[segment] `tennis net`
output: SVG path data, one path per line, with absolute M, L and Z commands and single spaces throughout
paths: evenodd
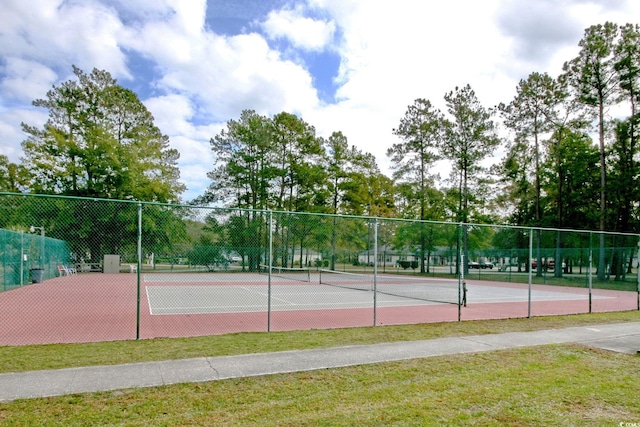
M 310 268 L 295 268 L 287 267 L 271 266 L 271 275 L 276 277 L 288 279 L 297 281 L 310 282 Z M 269 274 L 269 265 L 260 265 L 259 270 L 261 274 Z
M 456 304 L 466 304 L 466 286 L 460 286 L 457 280 L 438 278 L 416 278 L 390 274 L 376 275 L 375 284 L 373 275 L 360 274 L 321 269 L 319 273 L 319 280 L 321 284 L 365 291 L 374 291 L 378 293 L 412 299 L 441 303 Z

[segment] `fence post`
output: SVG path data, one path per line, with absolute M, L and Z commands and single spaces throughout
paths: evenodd
M 529 249 L 528 264 L 527 268 L 529 273 L 528 276 L 528 313 L 527 317 L 531 319 L 532 311 L 532 268 L 533 246 L 533 229 L 529 229 Z
M 638 242 L 637 268 L 637 309 L 640 310 L 640 239 Z
M 268 320 L 267 331 L 270 332 L 271 330 L 271 302 L 272 298 L 271 294 L 272 290 L 271 285 L 271 280 L 273 259 L 273 255 L 272 251 L 273 247 L 273 221 L 272 212 L 270 209 L 268 212 L 268 219 L 269 223 L 268 230 L 269 235 L 268 238 L 268 252 L 267 256 L 268 268 Z
M 456 271 L 458 279 L 458 290 L 460 293 L 461 282 L 464 278 L 464 256 L 462 248 L 462 223 L 458 224 L 457 236 Z M 461 318 L 461 312 L 459 304 L 458 306 L 458 322 Z
M 374 262 L 373 269 L 374 267 L 373 276 L 373 289 L 374 293 L 373 298 L 373 326 L 377 326 L 377 276 L 378 254 L 378 219 L 374 217 Z
M 589 235 L 589 249 L 588 264 L 589 262 L 588 271 L 588 282 L 589 304 L 589 312 L 591 315 L 592 311 L 592 267 L 593 263 L 592 250 L 592 234 L 594 234 L 590 232 Z
M 138 201 L 138 208 L 137 243 L 137 293 L 136 326 L 136 340 L 140 340 L 140 322 L 141 300 L 141 267 L 142 245 L 142 204 Z

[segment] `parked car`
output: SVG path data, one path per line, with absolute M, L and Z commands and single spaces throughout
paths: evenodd
M 555 260 L 553 259 L 543 259 L 542 261 L 542 265 L 543 269 L 553 270 L 555 267 Z M 536 259 L 532 260 L 531 265 L 532 269 L 536 269 L 538 264 Z M 563 261 L 562 266 L 563 270 L 564 269 L 566 265 Z
M 469 269 L 493 269 L 494 265 L 493 263 L 486 261 L 482 261 L 480 262 L 469 262 Z

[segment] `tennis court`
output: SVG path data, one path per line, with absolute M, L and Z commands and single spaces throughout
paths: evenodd
M 592 311 L 621 311 L 637 309 L 637 292 L 594 290 L 589 301 L 588 289 L 542 285 L 533 285 L 475 280 L 466 280 L 466 305 L 458 306 L 461 287 L 457 279 L 384 274 L 378 275 L 374 284 L 370 276 L 340 275 L 331 279 L 321 279 L 321 273 L 313 271 L 299 276 L 298 272 L 284 276 L 237 272 L 198 273 L 192 272 L 140 273 L 140 305 L 137 301 L 138 289 L 137 274 L 114 274 L 86 273 L 62 277 L 0 293 L 0 345 L 15 345 L 62 342 L 85 342 L 164 337 L 186 337 L 241 332 L 255 332 L 338 328 L 364 326 L 520 317 L 562 314 L 588 313 L 590 304 Z M 333 282 L 322 285 L 320 280 Z
M 378 275 L 376 286 L 377 293 L 373 292 L 372 277 L 370 282 L 362 282 L 368 276 L 345 273 L 334 275 L 339 279 L 330 284 L 320 284 L 320 274 L 311 274 L 309 282 L 291 278 L 271 277 L 271 293 L 265 276 L 248 273 L 223 276 L 216 273 L 202 274 L 143 274 L 143 283 L 150 315 L 237 313 L 272 310 L 281 311 L 348 309 L 371 308 L 375 294 L 377 306 L 381 308 L 447 304 L 458 304 L 458 279 L 426 278 L 420 279 L 389 275 Z M 477 284 L 472 281 L 471 290 L 473 296 L 469 303 L 479 304 L 502 303 L 519 303 L 528 301 L 529 293 L 527 288 Z M 532 302 L 562 301 L 579 301 L 585 299 L 585 295 L 568 289 L 548 290 L 538 289 L 532 293 Z M 603 295 L 594 295 L 596 299 L 613 298 Z

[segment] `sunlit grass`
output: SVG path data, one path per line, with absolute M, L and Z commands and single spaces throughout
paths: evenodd
M 577 345 L 561 345 L 524 348 L 475 354 L 466 354 L 307 372 L 76 395 L 0 403 L 0 424 L 22 426 L 126 425 L 130 426 L 235 425 L 251 426 L 434 425 L 615 425 L 640 421 L 640 357 L 597 350 Z M 247 333 L 185 339 L 166 339 L 86 344 L 0 347 L 0 365 L 3 372 L 77 366 L 302 349 L 454 336 L 535 330 L 583 325 L 640 321 L 640 312 L 630 312 L 504 320 L 271 333 Z
M 0 404 L 0 422 L 4 425 L 121 425 L 136 426 L 157 425 L 170 426 L 193 425 L 293 426 L 394 425 L 560 425 L 601 426 L 640 421 L 640 358 L 634 355 L 622 355 L 573 345 L 524 348 L 477 354 L 458 355 L 317 371 L 220 381 L 17 401 Z
M 436 323 L 424 324 L 283 332 L 241 333 L 191 338 L 161 339 L 74 344 L 55 344 L 9 347 L 0 347 L 0 372 L 18 372 L 22 371 L 96 365 L 106 365 L 199 357 L 206 357 L 303 349 L 324 348 L 348 345 L 371 344 L 385 342 L 420 340 L 443 337 L 499 333 L 515 331 L 526 331 L 603 323 L 632 322 L 640 321 L 640 311 L 543 317 L 497 320 Z

